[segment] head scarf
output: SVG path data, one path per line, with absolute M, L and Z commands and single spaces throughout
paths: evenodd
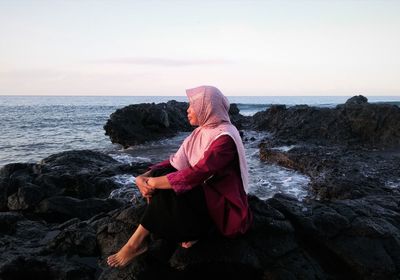
M 205 152 L 213 142 L 219 137 L 223 135 L 229 135 L 235 142 L 239 158 L 241 177 L 245 191 L 247 192 L 248 184 L 248 169 L 246 160 L 244 147 L 239 133 L 235 126 L 231 124 L 228 112 L 230 104 L 227 98 L 217 88 L 210 86 L 202 86 L 186 90 L 189 101 L 198 119 L 199 125 L 184 141 L 176 153 L 170 157 L 170 162 L 172 166 L 179 170 L 194 166 L 199 161 L 203 158 Z

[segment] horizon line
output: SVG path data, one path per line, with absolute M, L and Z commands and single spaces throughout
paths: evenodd
M 188 97 L 185 95 L 106 95 L 102 94 L 98 95 L 72 94 L 68 95 L 48 94 L 1 94 L 0 92 L 0 96 L 11 97 L 17 96 L 26 97 L 67 97 Z M 382 95 L 366 94 L 359 93 L 355 94 L 349 94 L 327 95 L 319 95 L 315 94 L 295 95 L 286 94 L 272 95 L 224 95 L 230 97 L 341 97 L 356 96 L 361 95 L 367 97 L 399 97 L 400 99 L 400 94 L 396 95 L 390 94 L 386 95 Z

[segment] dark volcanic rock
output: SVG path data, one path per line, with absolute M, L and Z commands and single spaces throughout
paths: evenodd
M 139 222 L 144 209 L 144 203 L 134 207 L 128 206 L 98 215 L 86 221 L 73 219 L 61 225 L 51 225 L 38 221 L 30 221 L 21 216 L 10 218 L 14 236 L 0 235 L 0 243 L 5 250 L 0 256 L 0 279 L 24 279 L 26 273 L 47 279 L 157 279 L 161 277 L 171 279 L 202 279 L 216 276 L 237 279 L 310 279 L 396 279 L 400 270 L 400 209 L 398 203 L 400 196 L 371 196 L 358 199 L 334 201 L 307 201 L 301 202 L 284 195 L 276 195 L 271 199 L 262 201 L 252 196 L 248 197 L 254 216 L 254 222 L 249 232 L 240 238 L 226 239 L 214 233 L 201 240 L 190 249 L 185 249 L 163 240 L 153 238 L 149 240 L 149 251 L 140 256 L 124 269 L 112 269 L 107 267 L 106 258 L 117 250 L 127 241 Z M 27 269 L 22 271 L 16 268 Z
M 297 170 L 310 176 L 310 196 L 301 203 L 278 194 L 266 202 L 271 206 L 281 212 L 294 228 L 296 239 L 312 258 L 317 261 L 324 272 L 324 276 L 330 279 L 398 279 L 400 274 L 400 206 L 399 202 L 400 195 L 400 110 L 397 106 L 369 104 L 364 96 L 356 96 L 333 109 L 296 106 L 289 108 L 282 106 L 273 106 L 267 111 L 256 114 L 254 124 L 259 129 L 265 129 L 273 132 L 273 136 L 263 142 L 260 146 L 260 158 L 264 161 Z
M 22 215 L 18 213 L 8 212 L 0 212 L 0 233 L 7 234 L 11 234 L 15 233 L 16 227 L 17 222 L 22 219 L 23 219 L 23 216 Z
M 149 251 L 138 258 L 126 268 L 116 271 L 105 267 L 105 258 L 120 247 L 128 239 L 138 220 L 134 210 L 127 208 L 115 212 L 111 215 L 91 223 L 97 225 L 98 241 L 103 260 L 102 264 L 104 269 L 99 279 L 156 279 L 161 276 L 188 279 L 202 279 L 212 276 L 229 276 L 237 280 L 247 276 L 253 279 L 396 279 L 400 268 L 399 258 L 400 254 L 399 230 L 400 226 L 400 209 L 397 201 L 400 197 L 371 196 L 360 199 L 329 202 L 315 201 L 301 202 L 284 195 L 278 195 L 264 202 L 254 197 L 250 197 L 250 203 L 254 216 L 254 223 L 248 234 L 236 239 L 226 239 L 214 234 L 200 241 L 189 250 L 180 248 L 173 244 L 167 245 L 160 240 L 151 240 Z
M 354 96 L 350 98 L 346 101 L 345 105 L 360 105 L 368 103 L 368 99 L 365 97 L 361 95 L 357 95 L 359 96 Z
M 235 125 L 238 130 L 245 129 L 249 128 L 251 121 L 252 117 L 248 116 L 244 116 L 240 114 L 240 111 L 236 104 L 235 105 L 234 103 L 230 105 L 229 114 L 231 122 Z
M 97 249 L 97 245 L 96 232 L 93 227 L 86 222 L 81 222 L 74 220 L 72 220 L 76 222 L 68 227 L 64 228 L 60 226 L 61 230 L 57 229 L 46 234 L 46 238 L 50 241 L 47 242 L 47 248 L 48 252 L 52 252 L 63 253 L 68 255 L 91 256 L 96 257 L 98 254 Z
M 258 130 L 267 130 L 274 133 L 275 137 L 283 139 L 289 143 L 294 142 L 305 141 L 322 144 L 332 143 L 337 144 L 357 146 L 362 145 L 376 147 L 391 147 L 400 145 L 400 109 L 398 106 L 381 104 L 370 104 L 366 102 L 366 97 L 358 96 L 350 99 L 343 105 L 338 105 L 335 109 L 311 107 L 305 105 L 288 107 L 281 105 L 276 105 L 263 112 L 259 112 L 253 116 L 253 127 Z
M 84 150 L 63 152 L 49 157 L 36 164 L 9 164 L 0 169 L 0 189 L 2 210 L 13 210 L 13 212 L 0 212 L 0 245 L 2 249 L 0 256 L 0 279 L 97 279 L 99 272 L 99 267 L 97 263 L 99 252 L 96 228 L 89 223 L 80 221 L 98 218 L 108 212 L 121 207 L 122 202 L 108 198 L 111 191 L 118 187 L 112 177 L 119 174 L 130 174 L 135 175 L 143 172 L 148 168 L 148 164 L 121 164 L 110 157 L 98 152 Z M 65 220 L 65 224 L 57 225 Z
M 76 217 L 82 220 L 86 220 L 99 213 L 103 212 L 107 212 L 113 209 L 115 209 L 121 206 L 121 203 L 113 199 L 101 199 L 91 198 L 82 200 L 74 198 L 67 196 L 54 196 L 43 200 L 38 204 L 34 212 L 41 215 L 40 216 L 44 218 L 49 221 L 63 221 L 71 219 Z
M 157 279 L 161 276 L 175 276 L 185 279 L 198 279 L 212 275 L 229 276 L 234 279 L 245 276 L 260 280 L 263 271 L 276 276 L 286 269 L 289 275 L 301 274 L 304 279 L 324 279 L 321 271 L 308 254 L 299 248 L 295 240 L 293 228 L 281 213 L 262 202 L 254 198 L 252 203 L 257 221 L 251 235 L 235 240 L 229 240 L 214 235 L 200 242 L 190 250 L 180 249 L 156 240 L 151 241 L 150 251 L 137 259 L 125 269 L 110 269 L 105 266 L 105 258 L 120 248 L 127 240 L 139 222 L 143 209 L 143 204 L 136 207 L 125 207 L 93 218 L 84 222 L 74 219 L 58 226 L 53 226 L 37 221 L 30 221 L 20 217 L 13 222 L 17 224 L 13 239 L 8 239 L 5 235 L 0 236 L 0 244 L 5 244 L 5 250 L 0 257 L 0 279 L 26 279 L 29 275 L 43 279 L 99 279 L 144 279 Z M 280 262 L 274 267 L 275 259 Z M 275 243 L 275 236 L 280 241 Z
M 136 164 L 130 165 L 122 164 L 110 157 L 98 152 L 83 150 L 64 152 L 50 156 L 37 164 L 9 164 L 0 169 L 0 205 L 2 210 L 9 210 L 24 211 L 24 213 L 34 213 L 52 221 L 63 221 L 75 217 L 87 219 L 100 212 L 107 212 L 120 206 L 118 202 L 108 198 L 111 191 L 119 187 L 111 177 L 120 174 L 138 174 L 147 170 L 148 164 Z
M 192 129 L 190 125 L 186 120 L 187 103 L 183 102 L 170 101 L 166 103 L 153 104 L 144 104 L 130 105 L 120 109 L 111 114 L 109 119 L 104 127 L 106 135 L 110 136 L 112 143 L 118 143 L 126 147 L 143 143 L 147 141 L 160 139 L 173 136 L 180 131 L 191 131 Z
M 137 145 L 150 141 L 158 140 L 174 136 L 179 132 L 188 132 L 193 130 L 187 119 L 187 113 L 188 103 L 184 102 L 169 101 L 166 103 L 158 103 L 129 105 L 116 111 L 110 115 L 110 118 L 104 126 L 105 134 L 109 136 L 112 143 L 118 143 L 125 147 Z M 240 114 L 236 104 L 231 104 L 229 112 L 232 123 L 240 129 L 249 122 L 249 117 L 245 117 Z
M 301 203 L 289 200 L 281 196 L 277 196 L 269 201 L 272 206 L 282 212 L 294 226 L 298 236 L 309 253 L 318 259 L 326 272 L 335 272 L 341 275 L 341 279 L 397 279 L 400 267 L 400 244 L 399 240 L 400 228 L 400 209 L 397 202 L 400 196 L 373 196 L 360 199 L 329 202 L 312 201 L 308 203 Z
M 88 241 L 94 239 L 82 238 L 83 234 L 79 234 L 79 231 L 74 233 L 73 237 L 65 238 L 64 247 L 68 246 L 68 241 L 77 244 L 73 248 L 63 255 L 60 254 L 61 250 L 55 246 L 55 249 L 50 249 L 52 244 L 58 244 L 52 240 L 57 240 L 57 235 L 55 230 L 45 222 L 29 220 L 20 215 L 15 220 L 15 227 L 12 236 L 4 234 L 0 234 L 0 242 L 2 250 L 0 257 L 0 279 L 8 280 L 22 279 L 95 279 L 96 272 L 97 268 L 96 259 L 92 257 L 91 258 L 84 254 L 80 255 L 84 248 L 89 248 L 90 244 L 96 244 Z M 58 235 L 62 235 L 58 229 Z M 75 250 L 80 247 L 81 251 Z
M 390 186 L 390 182 L 400 184 L 400 150 L 397 149 L 384 152 L 379 150 L 369 150 L 349 149 L 342 146 L 317 146 L 312 144 L 300 143 L 288 151 L 282 151 L 273 147 L 273 143 L 266 141 L 260 145 L 260 158 L 265 161 L 278 164 L 293 169 L 297 170 L 310 176 L 311 180 L 309 185 L 311 190 L 317 198 L 324 200 L 343 199 L 350 199 L 373 195 L 398 194 L 400 190 Z
M 233 279 L 266 279 L 262 277 L 268 274 L 269 279 L 329 279 L 324 273 L 318 262 L 313 259 L 299 244 L 295 236 L 295 230 L 289 221 L 283 214 L 266 203 L 252 196 L 250 203 L 254 214 L 255 222 L 250 232 L 244 236 L 236 239 L 227 239 L 214 234 L 200 241 L 188 250 L 161 240 L 150 240 L 150 251 L 136 259 L 132 264 L 125 268 L 117 271 L 112 269 L 104 269 L 99 279 L 156 279 L 160 277 L 178 279 L 202 279 L 217 276 L 224 278 L 229 277 Z M 117 250 L 126 242 L 133 230 L 132 223 L 136 226 L 138 221 L 132 209 L 127 208 L 113 213 L 111 217 L 105 217 L 96 222 L 98 226 L 98 242 L 102 256 L 104 266 L 106 257 Z

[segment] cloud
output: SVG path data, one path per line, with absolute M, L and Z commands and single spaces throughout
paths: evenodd
M 233 63 L 233 61 L 222 59 L 172 59 L 168 58 L 146 57 L 141 58 L 137 57 L 130 57 L 125 58 L 120 58 L 108 59 L 92 61 L 94 63 L 117 64 L 143 65 L 148 65 L 170 67 L 194 66 L 199 65 L 224 65 Z

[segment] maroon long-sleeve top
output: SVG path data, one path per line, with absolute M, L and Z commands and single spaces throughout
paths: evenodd
M 216 139 L 210 146 L 205 153 L 203 158 L 194 166 L 170 173 L 167 176 L 169 182 L 174 190 L 178 195 L 195 187 L 203 187 L 207 205 L 210 216 L 221 233 L 226 236 L 233 237 L 246 232 L 252 221 L 252 215 L 250 211 L 245 190 L 242 182 L 239 161 L 236 146 L 232 138 L 228 135 L 223 135 Z M 171 167 L 168 159 L 162 162 L 153 166 L 152 169 Z

